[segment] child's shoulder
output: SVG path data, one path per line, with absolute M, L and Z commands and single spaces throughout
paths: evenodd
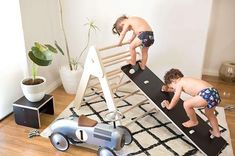
M 182 77 L 179 82 L 181 85 L 187 85 L 187 84 L 195 82 L 197 80 L 195 78 L 187 77 Z
M 201 86 L 201 85 L 205 86 L 209 86 L 211 85 L 207 82 L 203 80 L 197 78 L 189 77 L 185 77 L 181 78 L 182 83 L 185 85 L 191 85 L 189 86 L 194 85 L 196 87 L 197 86 Z

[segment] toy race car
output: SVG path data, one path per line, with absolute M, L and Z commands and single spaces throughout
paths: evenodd
M 51 134 L 49 137 L 52 144 L 57 150 L 64 151 L 68 149 L 70 144 L 78 145 L 81 144 L 95 145 L 98 149 L 98 156 L 116 156 L 114 150 L 120 150 L 124 145 L 128 145 L 132 142 L 133 138 L 129 129 L 123 126 L 115 126 L 115 121 L 114 121 L 114 126 L 104 123 L 99 123 L 95 120 L 90 119 L 84 115 L 78 116 L 74 116 L 57 120 L 50 126 Z

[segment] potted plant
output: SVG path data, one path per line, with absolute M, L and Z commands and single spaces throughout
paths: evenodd
M 59 2 L 60 16 L 60 20 L 64 38 L 66 49 L 67 59 L 68 65 L 64 66 L 61 67 L 59 71 L 61 80 L 64 88 L 67 93 L 72 94 L 76 94 L 78 85 L 83 71 L 83 65 L 80 61 L 81 57 L 87 49 L 89 45 L 92 31 L 95 31 L 99 28 L 95 25 L 94 21 L 87 19 L 89 21 L 83 25 L 88 27 L 87 37 L 87 41 L 86 44 L 80 54 L 77 58 L 71 58 L 69 48 L 65 31 L 64 26 L 63 20 L 63 16 L 62 5 L 60 0 L 58 0 Z
M 29 101 L 34 102 L 40 101 L 44 96 L 45 94 L 46 79 L 44 77 L 38 76 L 37 77 L 38 66 L 49 66 L 52 62 L 53 58 L 53 54 L 57 53 L 58 52 L 56 48 L 55 48 L 49 44 L 43 44 L 36 42 L 35 42 L 28 54 L 29 57 L 32 62 L 32 77 L 26 78 L 21 81 L 21 87 L 25 96 Z M 64 54 L 60 47 L 59 51 L 64 55 Z M 57 47 L 59 47 L 58 44 Z

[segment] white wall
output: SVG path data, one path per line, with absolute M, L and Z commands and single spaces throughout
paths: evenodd
M 112 26 L 117 17 L 124 14 L 144 17 L 152 27 L 155 33 L 156 43 L 149 49 L 149 58 L 148 65 L 161 79 L 164 73 L 172 67 L 181 69 L 186 76 L 201 77 L 204 54 L 212 2 L 212 0 L 153 0 L 125 0 L 116 1 L 112 0 L 61 0 L 63 5 L 65 29 L 66 30 L 69 47 L 73 57 L 78 56 L 85 45 L 87 38 L 87 28 L 83 24 L 87 22 L 87 18 L 95 20 L 95 24 L 99 26 L 100 30 L 95 35 L 93 32 L 91 43 L 100 47 L 118 42 L 118 36 L 114 36 L 111 31 Z M 59 43 L 63 43 L 63 38 L 59 21 L 58 0 L 20 0 L 21 6 L 23 25 L 26 42 L 26 49 L 29 50 L 34 41 L 47 42 L 52 43 L 56 39 Z M 64 58 L 60 56 L 56 56 L 52 66 L 41 68 L 40 73 L 48 79 L 49 84 L 58 79 L 58 69 L 61 64 L 64 64 Z M 84 60 L 86 55 L 81 59 Z
M 221 63 L 225 61 L 231 61 L 235 62 L 235 1 L 233 0 L 214 0 L 213 3 L 211 19 L 210 23 L 210 27 L 208 36 L 206 52 L 205 57 L 203 73 L 207 75 L 218 75 L 218 73 Z
M 86 41 L 86 35 L 87 28 L 82 24 L 86 23 L 86 18 L 94 19 L 97 25 L 100 27 L 101 31 L 96 33 L 95 38 L 93 38 L 92 43 L 100 47 L 112 44 L 117 42 L 118 38 L 112 34 L 111 29 L 113 24 L 118 16 L 125 14 L 129 15 L 140 16 L 146 19 L 152 27 L 154 31 L 156 40 L 155 45 L 149 49 L 149 59 L 148 63 L 150 67 L 158 76 L 162 78 L 165 72 L 171 68 L 179 68 L 183 71 L 185 75 L 197 77 L 201 77 L 204 53 L 211 9 L 212 4 L 212 0 L 147 0 L 120 0 L 116 1 L 112 0 L 62 0 L 64 8 L 65 16 L 66 29 L 68 33 L 68 40 L 70 44 L 70 48 L 73 55 L 78 55 Z
M 0 56 L 1 54 L 0 68 L 0 120 L 12 111 L 13 107 L 12 106 L 13 102 L 23 95 L 20 86 L 21 81 L 27 73 L 27 68 L 25 52 L 23 32 L 21 21 L 19 1 L 8 0 L 10 1 L 0 1 L 0 17 L 1 21 L 0 30 Z
M 21 9 L 22 19 L 24 34 L 25 39 L 26 53 L 31 49 L 31 47 L 34 43 L 36 41 L 43 43 L 48 43 L 53 45 L 55 40 L 57 40 L 59 44 L 63 45 L 63 38 L 60 25 L 59 24 L 59 17 L 58 4 L 57 0 L 20 0 L 20 5 Z M 51 65 L 46 67 L 39 67 L 39 71 L 38 75 L 44 76 L 47 80 L 48 87 L 47 88 L 48 92 L 54 89 L 59 85 L 60 85 L 60 80 L 58 71 L 60 66 L 65 58 L 59 53 L 55 55 L 53 61 Z M 28 60 L 29 72 L 31 72 L 31 64 Z

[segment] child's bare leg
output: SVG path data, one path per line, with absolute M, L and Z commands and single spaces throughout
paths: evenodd
M 212 108 L 208 109 L 210 108 L 205 108 L 205 113 L 209 121 L 212 128 L 212 131 L 210 131 L 211 134 L 216 137 L 220 137 L 220 133 L 218 123 L 218 121 L 214 113 L 215 108 Z
M 198 122 L 196 114 L 194 108 L 200 107 L 204 107 L 208 104 L 207 103 L 204 99 L 199 96 L 196 96 L 184 102 L 184 108 L 189 118 L 189 120 L 183 123 L 184 128 L 185 127 L 189 127 L 187 128 L 192 127 L 198 125 Z
M 193 107 L 185 106 L 185 105 L 189 104 L 184 102 L 184 107 L 187 114 L 189 118 L 189 120 L 183 123 L 183 126 L 186 127 L 192 127 L 197 125 L 198 123 L 198 122 L 195 111 L 194 111 Z
M 130 44 L 129 48 L 131 56 L 131 58 L 129 62 L 131 65 L 135 65 L 136 63 L 136 52 L 135 48 L 136 48 L 141 45 L 142 42 L 137 36 Z
M 134 65 L 136 64 L 136 52 L 135 47 L 130 46 L 130 50 L 131 58 L 129 61 L 129 64 Z
M 140 66 L 143 71 L 145 68 L 146 63 L 148 58 L 148 50 L 149 48 L 148 47 L 144 47 L 143 49 L 142 47 L 142 60 Z

